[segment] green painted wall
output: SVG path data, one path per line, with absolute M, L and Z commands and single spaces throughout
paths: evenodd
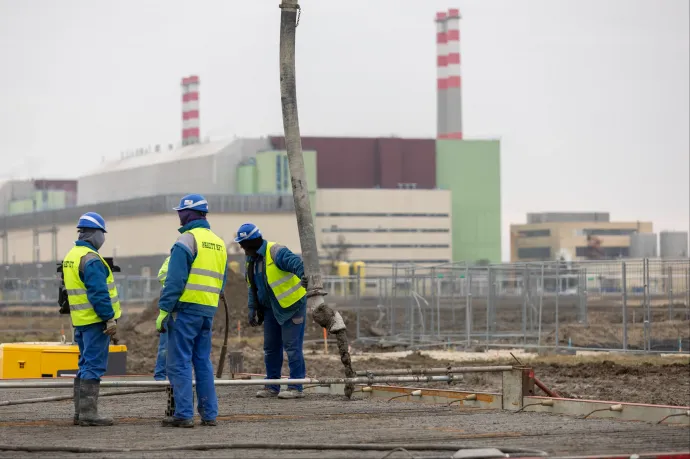
M 11 215 L 22 214 L 27 213 L 31 213 L 35 211 L 35 204 L 33 199 L 26 199 L 22 200 L 15 200 L 9 202 L 9 206 L 8 213 Z
M 245 164 L 237 167 L 236 186 L 236 192 L 242 195 L 257 194 L 257 167 L 253 164 Z
M 66 207 L 66 192 L 61 190 L 52 190 L 48 191 L 34 191 L 34 198 L 10 201 L 8 212 L 11 215 L 38 212 L 45 210 L 62 209 Z
M 436 178 L 438 188 L 451 190 L 452 202 L 452 227 L 453 261 L 475 262 L 484 258 L 496 263 L 501 262 L 501 201 L 500 178 L 500 140 L 447 140 L 436 141 Z
M 256 158 L 256 169 L 257 173 L 256 188 L 256 193 L 262 194 L 291 193 L 291 184 L 287 160 L 287 155 L 286 151 L 266 151 L 257 153 Z M 308 190 L 311 194 L 316 191 L 316 151 L 303 151 Z

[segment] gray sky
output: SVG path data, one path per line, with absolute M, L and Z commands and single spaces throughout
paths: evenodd
M 666 229 L 689 230 L 690 132 L 689 12 L 688 0 L 453 0 L 302 0 L 303 13 L 298 32 L 298 95 L 303 135 L 398 135 L 406 137 L 435 136 L 435 11 L 459 6 L 463 17 L 461 25 L 465 138 L 500 137 L 502 141 L 502 187 L 504 259 L 508 252 L 507 225 L 524 221 L 526 211 L 583 210 L 610 211 L 615 220 L 652 220 L 656 231 Z M 104 158 L 117 158 L 121 150 L 180 140 L 180 77 L 195 73 L 201 77 L 201 135 L 228 136 L 262 135 L 282 132 L 278 72 L 278 0 L 59 0 L 0 0 L 0 155 L 3 165 L 0 174 L 66 177 L 86 173 Z

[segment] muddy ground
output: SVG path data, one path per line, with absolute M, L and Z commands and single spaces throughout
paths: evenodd
M 687 359 L 681 361 L 650 357 L 640 358 L 599 357 L 592 359 L 559 356 L 555 358 L 536 359 L 530 362 L 539 378 L 549 387 L 565 397 L 690 406 L 690 365 Z M 247 327 L 246 308 L 246 284 L 241 276 L 230 276 L 225 293 L 229 306 L 230 342 L 229 351 L 242 351 L 245 372 L 262 374 L 264 370 L 262 346 L 263 342 L 263 327 Z M 121 321 L 118 334 L 122 343 L 128 345 L 128 374 L 149 374 L 153 372 L 159 335 L 155 330 L 155 319 L 158 313 L 156 300 L 141 312 L 128 311 Z M 11 314 L 6 311 L 0 314 L 0 342 L 49 340 L 56 341 L 62 328 L 70 341 L 69 319 L 53 312 L 42 316 L 34 313 L 19 312 Z M 588 314 L 589 324 L 564 324 L 559 331 L 559 343 L 570 342 L 575 346 L 591 346 L 598 343 L 600 348 L 621 342 L 620 310 L 610 311 L 593 311 Z M 352 347 L 354 369 L 425 367 L 444 367 L 450 364 L 459 365 L 460 357 L 433 358 L 430 352 L 408 352 L 406 356 L 392 359 L 377 357 L 377 352 L 406 349 L 402 346 L 380 346 L 369 342 L 366 346 L 357 342 Z M 323 355 L 323 330 L 309 318 L 307 322 L 305 353 L 308 376 L 343 376 L 343 367 L 336 355 L 335 340 L 330 339 L 329 355 Z M 690 335 L 690 323 L 681 316 L 664 321 L 665 309 L 656 311 L 652 330 L 656 336 L 675 342 L 681 337 L 681 345 L 687 349 Z M 464 381 L 453 387 L 500 392 L 500 376 L 491 374 L 467 375 Z M 212 359 L 217 364 L 225 323 L 225 311 L 222 304 L 214 321 L 215 338 Z M 360 314 L 360 333 L 373 336 L 377 333 L 375 320 L 369 320 L 366 314 Z M 642 340 L 643 330 L 641 325 L 632 323 L 627 330 L 631 347 Z M 356 315 L 350 310 L 342 311 L 350 337 L 356 336 Z M 544 333 L 544 344 L 554 344 L 554 330 Z M 505 311 L 501 317 L 504 322 L 514 321 L 514 311 Z M 483 360 L 493 363 L 514 363 L 510 360 L 487 359 L 483 354 Z M 286 376 L 289 372 L 285 361 L 283 372 Z

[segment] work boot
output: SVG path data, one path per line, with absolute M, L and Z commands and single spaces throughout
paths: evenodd
M 295 389 L 289 389 L 285 391 L 282 391 L 278 394 L 278 398 L 283 399 L 293 399 L 304 398 L 305 394 L 301 391 L 299 391 Z
M 74 405 L 75 412 L 74 410 L 73 423 L 75 425 L 79 425 L 79 407 L 80 385 L 80 379 L 76 376 L 74 379 L 74 391 L 73 395 Z
M 192 428 L 194 427 L 194 423 L 193 419 L 180 419 L 173 416 L 166 416 L 162 422 L 162 427 L 173 427 Z
M 256 397 L 259 398 L 273 398 L 278 396 L 278 392 L 275 391 L 267 388 L 263 388 L 256 393 Z
M 99 416 L 98 411 L 98 399 L 100 387 L 100 380 L 95 380 L 80 379 L 79 404 L 79 419 L 78 421 L 80 426 L 109 426 L 113 425 L 113 419 Z
M 215 420 L 201 420 L 200 426 L 217 426 L 217 421 Z

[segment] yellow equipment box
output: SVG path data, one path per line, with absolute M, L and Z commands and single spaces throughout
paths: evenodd
M 34 343 L 0 343 L 0 379 L 45 378 L 52 378 L 65 375 L 75 375 L 78 369 L 79 350 L 76 344 L 45 342 L 38 342 Z M 106 375 L 126 375 L 126 367 L 127 347 L 123 345 L 115 345 L 111 344 L 109 348 L 109 355 Z

